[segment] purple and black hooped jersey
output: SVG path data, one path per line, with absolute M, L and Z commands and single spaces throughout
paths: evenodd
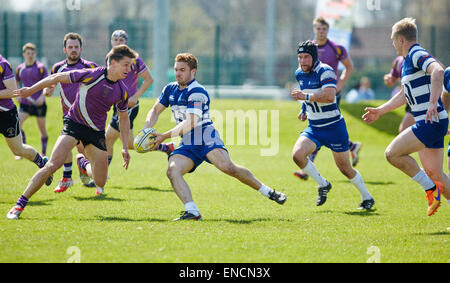
M 66 116 L 71 106 L 75 100 L 77 94 L 80 86 L 80 84 L 70 84 L 60 83 L 60 93 L 61 101 L 63 112 L 63 116 Z M 66 59 L 57 63 L 52 66 L 51 74 L 83 69 L 91 69 L 99 67 L 96 63 L 89 61 L 80 58 L 78 62 L 74 64 L 68 64 Z
M 5 59 L 0 55 L 0 90 L 2 90 L 6 89 L 4 82 L 15 78 L 15 76 L 12 70 L 11 64 Z M 14 108 L 15 106 L 14 101 L 10 98 L 6 99 L 0 99 L 0 111 L 8 111 Z
M 111 108 L 112 105 L 116 105 L 117 110 L 121 112 L 128 112 L 128 99 L 127 88 L 123 81 L 119 80 L 115 82 L 111 81 L 107 78 L 107 67 L 99 67 L 94 69 L 90 69 L 74 70 L 69 72 L 69 76 L 72 83 L 79 83 L 80 85 L 76 98 L 69 110 L 67 117 L 76 122 L 91 128 L 97 131 L 104 131 L 107 117 L 107 113 Z
M 21 63 L 16 69 L 15 77 L 17 82 L 22 84 L 23 87 L 30 87 L 41 80 L 48 76 L 48 72 L 45 66 L 39 61 L 35 61 L 32 65 L 28 66 L 25 62 Z M 42 94 L 42 90 L 37 92 L 26 98 L 21 98 L 21 104 L 30 105 L 35 105 L 37 99 L 39 99 Z
M 448 93 L 450 93 L 450 67 L 448 67 L 445 69 L 444 76 L 444 87 L 443 87 L 445 92 Z
M 128 95 L 129 98 L 135 95 L 138 90 L 138 80 L 140 75 L 148 69 L 146 65 L 143 60 L 139 57 L 137 58 L 132 60 L 131 68 L 131 72 L 129 73 L 128 74 L 126 78 L 122 80 L 124 82 L 128 89 L 129 94 Z M 108 61 L 107 64 L 108 66 Z

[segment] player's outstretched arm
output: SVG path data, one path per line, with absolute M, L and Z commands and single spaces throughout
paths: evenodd
M 144 128 L 153 128 L 153 127 L 156 123 L 158 119 L 160 114 L 167 108 L 162 104 L 161 104 L 158 99 L 154 105 L 147 115 Z
M 2 82 L 5 85 L 6 89 L 0 91 L 0 99 L 6 99 L 13 98 L 14 96 L 13 91 L 17 89 L 16 81 L 15 78 L 11 78 L 11 79 Z
M 370 107 L 365 108 L 366 113 L 362 116 L 362 118 L 365 122 L 369 124 L 374 122 L 377 120 L 383 115 L 398 108 L 406 103 L 406 97 L 405 99 L 403 88 L 402 89 L 388 101 L 382 105 L 376 108 Z
M 58 83 L 71 83 L 69 72 L 62 72 L 64 73 L 59 73 L 51 75 L 33 85 L 34 86 L 28 87 L 24 87 L 20 89 L 14 90 L 14 96 L 17 97 L 21 97 L 25 98 L 47 87 L 49 87 Z

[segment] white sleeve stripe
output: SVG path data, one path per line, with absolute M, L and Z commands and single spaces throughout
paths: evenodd
M 186 113 L 195 114 L 197 116 L 202 117 L 202 111 L 201 109 L 193 108 L 188 108 L 186 111 Z
M 194 93 L 189 96 L 188 101 L 200 101 L 205 104 L 208 102 L 208 99 L 206 95 L 202 93 Z
M 138 75 L 141 75 L 143 73 L 148 69 L 146 65 L 145 68 L 138 73 Z

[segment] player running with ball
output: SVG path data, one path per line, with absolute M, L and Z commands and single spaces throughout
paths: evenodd
M 202 216 L 193 200 L 190 189 L 183 177 L 186 173 L 191 173 L 204 161 L 211 163 L 220 170 L 256 190 L 270 199 L 282 204 L 287 200 L 285 195 L 270 188 L 259 181 L 247 168 L 237 165 L 232 161 L 209 116 L 210 97 L 204 87 L 198 83 L 195 77 L 197 70 L 197 59 L 194 55 L 186 53 L 176 55 L 174 68 L 177 81 L 167 85 L 153 107 L 147 115 L 145 127 L 150 129 L 157 121 L 159 116 L 167 107 L 171 107 L 177 125 L 173 128 L 164 133 L 155 133 L 154 147 L 156 148 L 165 140 L 172 137 L 182 136 L 180 145 L 169 156 L 167 175 L 175 192 L 185 206 L 185 210 L 180 217 L 174 220 L 201 220 Z

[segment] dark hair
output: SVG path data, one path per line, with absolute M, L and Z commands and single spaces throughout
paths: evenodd
M 64 37 L 64 41 L 63 46 L 66 47 L 67 40 L 71 39 L 72 40 L 78 40 L 80 44 L 80 47 L 82 47 L 83 38 L 77 33 L 76 33 L 70 32 L 72 33 L 67 33 Z
M 126 45 L 119 45 L 114 47 L 113 47 L 110 52 L 106 55 L 108 62 L 111 62 L 112 60 L 119 61 L 123 59 L 124 57 L 128 57 L 132 59 L 135 59 L 139 57 L 139 54 L 135 51 Z

